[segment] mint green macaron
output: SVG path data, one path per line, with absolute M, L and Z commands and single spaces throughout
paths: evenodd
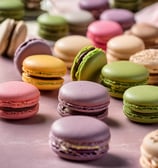
M 123 112 L 127 118 L 131 120 L 132 121 L 140 123 L 158 123 L 158 88 L 157 86 L 149 85 L 143 85 L 139 86 L 135 86 L 128 89 L 124 92 L 123 99 Z
M 90 81 L 99 82 L 99 78 L 101 71 L 102 67 L 107 63 L 106 56 L 105 52 L 102 49 L 94 47 L 95 46 L 87 46 L 89 47 L 85 47 L 80 50 L 74 59 L 71 69 L 71 76 L 72 80 L 76 81 L 77 80 L 85 80 Z
M 123 94 L 125 90 L 133 86 L 146 84 L 149 76 L 149 73 L 147 69 L 142 65 L 137 64 L 132 62 L 126 61 L 115 61 L 117 62 L 113 62 L 106 65 L 102 68 L 101 73 L 100 79 L 102 84 L 106 87 L 107 87 L 111 96 L 116 98 L 120 98 L 122 99 Z
M 1 22 L 7 18 L 11 18 L 16 20 L 20 20 L 23 19 L 25 12 L 24 5 L 22 1 L 20 0 L 1 0 L 0 3 L 0 22 Z
M 66 20 L 62 16 L 58 15 L 52 15 L 48 13 L 43 13 L 45 14 L 41 14 L 37 19 L 37 20 L 39 27 L 38 32 L 39 36 L 47 40 L 55 41 L 62 37 L 66 36 L 67 34 L 68 36 L 68 24 Z

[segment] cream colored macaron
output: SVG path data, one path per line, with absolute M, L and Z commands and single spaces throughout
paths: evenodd
M 87 37 L 80 35 L 71 35 L 69 36 L 68 36 L 61 38 L 55 42 L 53 52 L 53 54 L 57 57 L 61 59 L 66 63 L 68 68 L 71 68 L 74 58 L 77 54 L 82 48 L 87 46 L 92 45 L 92 43 Z
M 0 36 L 0 54 L 3 55 L 7 56 L 12 58 L 14 55 L 16 48 L 25 40 L 27 33 L 27 27 L 24 21 L 16 21 L 13 19 L 9 19 L 9 18 L 7 19 L 1 23 L 0 28 L 1 31 Z
M 142 168 L 157 168 L 158 166 L 158 129 L 148 133 L 144 138 L 141 145 L 140 149 L 141 151 L 140 164 Z
M 131 35 L 120 35 L 115 37 L 114 37 L 108 41 L 107 46 L 107 55 L 109 55 L 108 58 L 110 58 L 110 62 L 112 60 L 129 60 L 129 57 L 137 52 L 138 52 L 145 49 L 144 41 L 139 38 L 135 36 Z

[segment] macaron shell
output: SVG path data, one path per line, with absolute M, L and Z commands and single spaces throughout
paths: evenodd
M 14 59 L 14 61 L 13 59 L 15 65 L 20 73 L 22 73 L 22 63 L 25 58 L 32 55 L 44 54 L 48 55 L 52 55 L 52 51 L 51 47 L 44 41 L 45 40 L 32 38 L 30 39 L 26 41 L 25 41 L 18 46 L 15 52 Z
M 59 91 L 59 99 L 60 99 L 67 102 L 68 103 L 74 104 L 87 107 L 91 106 L 102 105 L 104 104 L 105 105 L 110 102 L 108 93 L 106 89 L 106 88 L 99 84 L 94 82 L 86 81 L 72 81 L 62 86 Z
M 130 88 L 126 91 L 124 95 L 124 99 L 130 103 L 134 104 L 152 106 L 157 106 L 158 104 L 158 90 L 157 86 L 147 85 L 143 85 L 141 86 L 137 86 Z M 148 95 L 153 95 L 151 96 Z
M 114 36 L 120 34 L 122 34 L 122 29 L 118 23 L 112 21 L 108 21 L 98 20 L 100 21 L 95 21 L 89 25 L 88 30 L 91 33 L 97 36 Z M 103 27 L 106 27 L 106 29 L 103 29 Z
M 101 69 L 107 62 L 105 53 L 102 49 L 96 48 L 87 54 L 82 60 L 77 69 L 76 70 L 76 65 L 78 65 L 78 60 L 81 54 L 86 51 L 89 47 L 86 48 L 86 47 L 81 50 L 75 58 L 71 69 L 71 76 L 72 80 L 85 80 L 94 81 L 98 81 Z
M 91 117 L 83 116 L 68 116 L 70 117 L 65 117 L 58 120 L 52 125 L 51 130 L 51 131 L 53 134 L 55 136 L 62 139 L 67 140 L 70 142 L 95 142 L 106 141 L 110 139 L 110 134 L 108 126 L 104 123 L 103 122 Z M 75 127 L 74 128 L 74 123 L 77 126 Z M 90 126 L 90 130 L 89 128 Z M 92 123 L 94 124 L 91 124 Z
M 6 19 L 6 20 L 2 22 L 0 26 L 1 30 L 0 37 L 0 54 L 4 54 L 5 50 L 6 50 L 9 43 L 10 36 L 11 32 L 13 29 L 15 23 L 14 20 L 10 19 Z
M 14 54 L 17 48 L 21 43 L 25 41 L 27 34 L 27 27 L 25 23 L 23 22 L 25 21 L 18 21 L 16 24 L 16 25 L 12 33 L 13 33 L 11 39 L 10 38 L 10 43 L 9 47 L 7 51 L 7 55 L 11 57 L 12 59 L 14 56 Z
M 145 49 L 144 42 L 139 38 L 135 36 L 131 35 L 119 35 L 121 36 L 117 36 L 109 40 L 107 44 L 107 48 L 112 51 L 117 53 L 117 52 L 121 54 L 130 54 L 135 53 L 144 49 Z
M 65 63 L 61 60 L 53 56 L 47 55 L 32 55 L 34 56 L 30 56 L 24 59 L 23 64 L 23 68 L 24 72 L 25 72 L 33 76 L 42 77 L 60 77 L 65 75 L 66 73 L 66 67 Z
M 125 82 L 129 83 L 132 82 L 134 83 L 135 82 L 147 81 L 148 77 L 148 70 L 143 66 L 139 65 L 135 63 L 133 64 L 132 62 L 126 61 L 115 61 L 115 62 L 108 64 L 103 67 L 101 72 L 103 77 L 106 79 L 104 80 L 108 79 L 116 81 Z M 125 70 L 128 69 L 128 71 Z
M 24 83 L 25 82 L 17 81 L 8 81 L 10 82 L 5 82 L 0 84 L 0 106 L 3 107 L 3 106 L 8 107 L 25 107 L 34 105 L 38 100 L 39 98 L 40 93 L 39 92 L 33 85 Z

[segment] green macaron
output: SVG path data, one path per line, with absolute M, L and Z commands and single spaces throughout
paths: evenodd
M 76 56 L 73 62 L 73 64 L 71 68 L 71 76 L 72 80 L 85 80 L 98 82 L 102 67 L 107 63 L 106 56 L 105 52 L 102 49 L 94 47 L 95 46 L 90 46 L 82 48 Z
M 11 18 L 16 20 L 20 20 L 23 19 L 25 12 L 24 5 L 22 1 L 20 0 L 3 0 L 3 1 L 1 0 L 0 3 L 0 22 L 1 22 L 7 18 Z
M 126 61 L 117 61 L 115 62 L 114 62 L 107 64 L 102 68 L 101 73 L 100 79 L 102 84 L 106 87 L 108 88 L 109 92 L 112 97 L 121 98 L 122 98 L 124 91 L 129 88 L 133 86 L 146 84 L 149 76 L 149 73 L 147 69 L 143 66 L 132 62 Z
M 109 3 L 112 8 L 119 8 L 126 9 L 130 10 L 134 12 L 138 11 L 142 6 L 142 0 L 109 0 Z
M 123 99 L 123 111 L 127 118 L 128 118 L 132 121 L 140 123 L 158 123 L 158 88 L 157 86 L 149 85 L 143 85 L 139 86 L 135 86 L 128 89 L 124 92 Z
M 66 20 L 65 21 L 64 17 L 57 15 L 52 15 L 48 13 L 43 13 L 45 14 L 41 14 L 37 19 L 37 23 L 38 21 L 39 28 L 38 32 L 39 36 L 47 40 L 50 40 L 55 41 L 62 37 L 66 36 L 67 34 L 68 36 L 68 24 Z

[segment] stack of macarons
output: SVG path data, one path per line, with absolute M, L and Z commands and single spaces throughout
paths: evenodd
M 83 10 L 79 10 L 77 11 L 71 11 L 64 14 L 64 17 L 68 23 L 69 27 L 69 34 L 80 35 L 86 35 L 88 25 L 94 21 L 94 17 L 93 16 L 90 12 Z
M 39 103 L 40 93 L 38 89 L 34 86 L 30 84 L 24 82 L 18 81 L 10 81 L 6 82 L 2 82 L 0 85 L 0 118 L 13 120 L 18 119 L 30 118 L 31 117 L 35 115 L 38 111 L 39 107 Z
M 98 1 L 94 0 L 79 0 L 79 7 L 84 10 L 88 11 L 92 13 L 95 19 L 99 19 L 100 14 L 104 11 L 104 10 L 109 9 L 109 4 L 108 0 L 96 0 Z
M 72 64 L 74 60 L 74 59 L 78 53 L 82 48 L 87 46 L 92 45 L 92 43 L 87 37 L 80 35 L 71 35 L 61 38 L 54 43 L 53 51 L 53 55 L 63 60 L 66 64 L 69 69 L 71 69 Z
M 66 116 L 75 115 L 85 115 L 97 118 L 98 119 L 103 120 L 107 117 L 108 113 L 108 107 L 110 102 L 110 98 L 107 89 L 103 86 L 102 85 L 95 82 L 87 81 L 73 81 L 65 84 L 59 89 L 58 99 L 59 101 L 57 110 L 60 115 L 64 117 Z
M 67 36 L 69 32 L 68 28 L 68 24 L 66 20 L 63 16 L 59 15 L 53 15 L 49 13 L 43 13 L 45 14 L 41 14 L 37 19 L 38 27 L 39 27 L 38 31 L 38 35 L 44 39 L 52 41 L 55 41 L 62 37 Z
M 83 47 L 78 53 L 74 59 L 71 69 L 70 76 L 71 74 L 71 79 L 75 81 L 78 80 L 85 80 L 99 82 L 99 78 L 102 67 L 107 63 L 105 51 L 99 48 L 97 48 L 93 46 L 89 46 L 87 47 Z
M 148 70 L 142 65 L 137 64 L 129 61 L 117 61 L 105 65 L 102 69 L 101 71 L 101 75 L 100 79 L 102 84 L 106 87 L 107 87 L 110 94 L 113 97 L 122 99 L 125 90 L 133 86 L 147 84 L 147 83 L 149 76 Z
M 107 42 L 107 61 L 108 63 L 121 60 L 129 60 L 130 56 L 136 53 L 145 49 L 145 46 L 143 40 L 138 37 L 131 35 L 127 35 L 123 34 L 112 38 Z
M 25 10 L 23 2 L 20 0 L 11 0 L 13 1 L 7 0 L 3 0 L 3 1 L 1 0 L 0 3 L 0 22 L 1 22 L 6 19 L 9 18 L 17 20 L 22 20 L 24 18 Z
M 123 30 L 121 26 L 116 22 L 112 21 L 98 20 L 93 22 L 88 26 L 87 33 L 87 37 L 92 40 L 93 43 L 96 47 L 101 48 L 104 50 L 106 50 L 107 44 L 108 41 L 112 38 L 119 35 L 123 34 Z
M 104 11 L 105 12 L 102 12 L 100 16 L 100 20 L 109 20 L 114 21 L 120 24 L 123 30 L 128 30 L 136 21 L 135 22 L 135 17 L 134 13 L 126 9 L 122 9 L 114 8 L 113 9 L 109 9 Z
M 130 57 L 130 61 L 135 63 L 140 64 L 144 66 L 148 69 L 149 73 L 149 77 L 148 84 L 157 85 L 158 85 L 158 50 L 156 49 L 147 49 L 143 50 L 135 54 Z
M 24 42 L 27 36 L 27 27 L 24 21 L 15 21 L 14 19 L 10 19 L 8 18 L 1 23 L 0 28 L 1 31 L 0 36 L 0 54 L 4 56 L 9 56 L 7 57 L 13 58 L 14 56 L 14 54 L 18 46 L 23 42 Z
M 52 125 L 50 129 L 49 136 L 49 144 L 51 149 L 60 157 L 68 160 L 79 161 L 87 161 L 99 159 L 107 153 L 109 149 L 109 143 L 111 136 L 110 130 L 108 125 L 106 123 L 94 118 L 87 116 L 81 116 L 75 115 L 77 116 L 70 116 L 61 118 L 55 121 Z
M 40 90 L 54 90 L 60 88 L 64 81 L 63 77 L 66 73 L 67 67 L 66 69 L 66 64 L 61 60 L 51 55 L 39 54 L 41 55 L 34 55 L 26 57 L 23 61 L 22 66 L 23 73 L 22 74 L 22 80 L 25 82 L 30 83 L 37 87 Z
M 150 49 L 153 48 L 158 49 L 158 27 L 155 26 L 148 23 L 142 23 L 144 22 L 140 23 L 142 22 L 138 23 L 137 23 L 133 25 L 130 29 L 125 32 L 127 34 L 131 34 L 136 36 L 140 38 L 144 41 L 145 47 L 146 49 Z

